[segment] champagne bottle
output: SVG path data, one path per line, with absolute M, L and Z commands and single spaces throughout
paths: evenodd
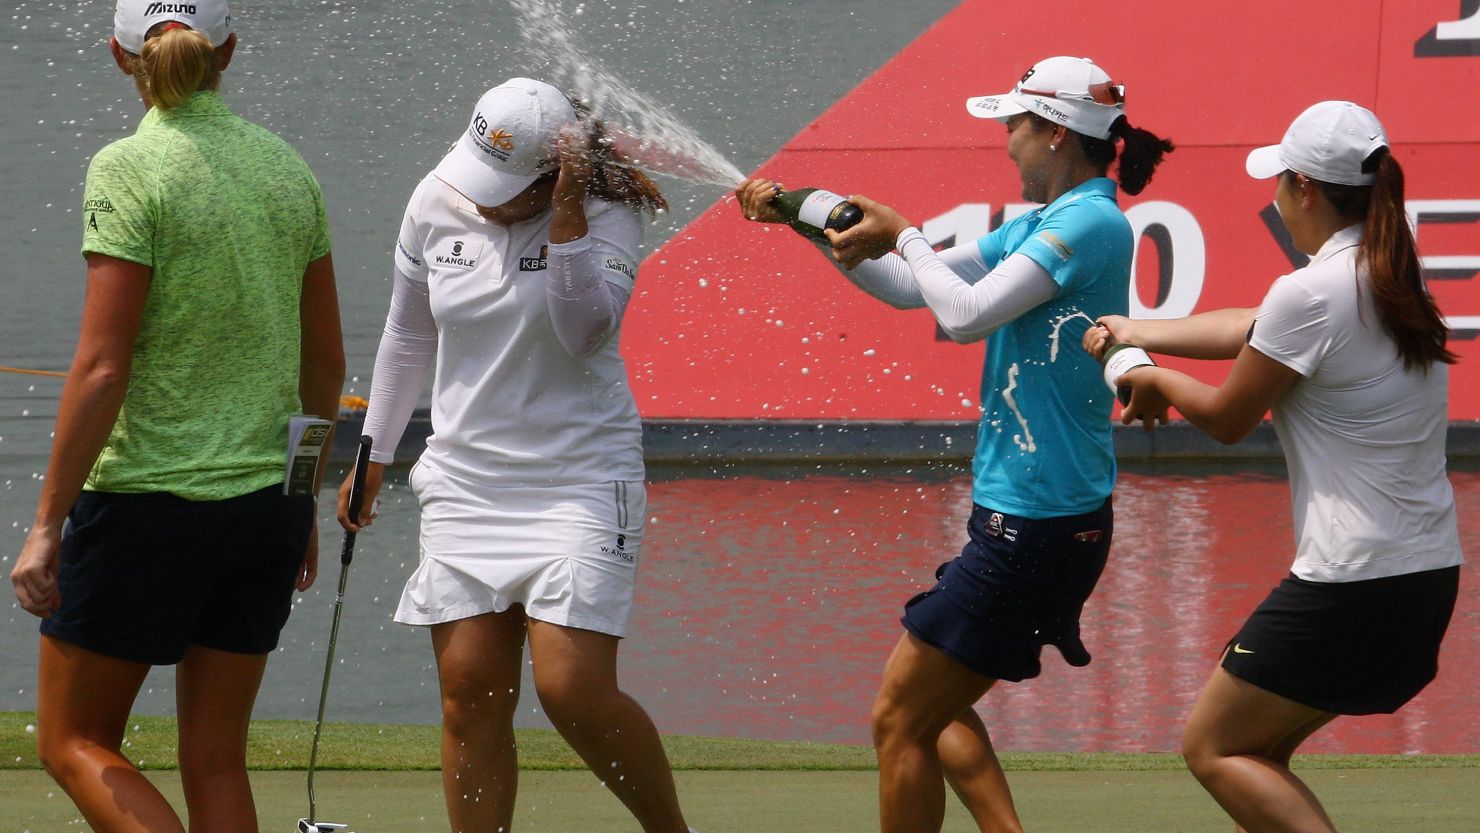
M 852 227 L 862 220 L 864 212 L 843 197 L 826 190 L 814 188 L 805 188 L 794 190 L 782 190 L 772 200 L 772 204 L 785 218 L 789 226 L 799 233 L 812 239 L 825 240 L 824 229 L 832 229 L 840 232 Z
M 1144 349 L 1129 343 L 1118 343 L 1111 346 L 1105 353 L 1102 359 L 1104 370 L 1103 377 L 1107 385 L 1116 395 L 1122 405 L 1128 405 L 1131 397 L 1131 387 L 1127 385 L 1119 385 L 1119 379 L 1123 374 L 1135 368 L 1146 366 L 1157 366 Z

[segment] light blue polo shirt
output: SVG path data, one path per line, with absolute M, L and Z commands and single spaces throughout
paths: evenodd
M 1117 206 L 1114 181 L 1096 177 L 1076 187 L 1044 207 L 1011 220 L 977 242 L 989 270 L 1015 251 L 1030 257 L 1058 282 L 1060 294 L 993 333 L 987 340 L 981 390 L 982 414 L 974 463 L 973 501 L 982 506 L 1032 519 L 1085 513 L 1098 508 L 1111 493 L 1116 477 L 1110 418 L 1114 397 L 1103 382 L 1100 365 L 1081 348 L 1083 334 L 1099 315 L 1127 314 L 1134 239 L 1128 222 Z

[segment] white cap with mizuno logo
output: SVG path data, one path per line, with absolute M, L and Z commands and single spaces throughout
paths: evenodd
M 118 0 L 116 7 L 114 36 L 124 49 L 133 54 L 140 54 L 149 30 L 160 23 L 170 21 L 178 22 L 206 36 L 214 47 L 221 47 L 232 33 L 230 11 L 226 0 L 190 0 L 186 2 L 162 2 L 158 0 Z

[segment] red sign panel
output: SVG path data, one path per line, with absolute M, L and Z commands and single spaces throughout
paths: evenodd
M 1480 10 L 1459 0 L 1357 1 L 1331 6 L 1258 0 L 1234 8 L 1212 4 L 1074 2 L 1016 8 L 1006 16 L 999 4 L 967 0 L 789 142 L 757 172 L 796 187 L 815 185 L 880 199 L 914 219 L 935 243 L 974 239 L 1024 209 L 1015 168 L 1005 156 L 1003 127 L 966 114 L 967 96 L 1005 91 L 1035 61 L 1054 53 L 1091 56 L 1127 87 L 1129 119 L 1178 144 L 1143 194 L 1120 201 L 1138 234 L 1132 315 L 1167 317 L 1229 306 L 1256 306 L 1272 280 L 1305 262 L 1287 243 L 1272 206 L 1274 183 L 1248 179 L 1242 164 L 1248 149 L 1277 142 L 1292 118 L 1314 101 L 1343 97 L 1370 107 L 1382 118 L 1408 176 L 1408 205 L 1433 292 L 1450 321 L 1461 363 L 1452 373 L 1451 418 L 1480 419 L 1480 131 Z M 647 419 L 975 420 L 982 348 L 940 340 L 928 311 L 894 311 L 858 291 L 812 246 L 785 228 L 744 223 L 732 203 L 720 201 L 647 259 L 623 340 L 639 405 Z M 1222 364 L 1195 363 L 1182 367 L 1214 382 L 1227 370 Z

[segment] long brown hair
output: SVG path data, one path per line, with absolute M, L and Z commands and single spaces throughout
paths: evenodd
M 594 171 L 588 186 L 588 193 L 605 200 L 626 204 L 653 214 L 668 210 L 668 204 L 658 187 L 647 175 L 637 168 L 619 163 L 614 154 L 614 143 L 603 123 L 592 116 L 589 106 L 575 97 L 567 95 L 579 119 L 588 126 L 594 160 Z
M 152 29 L 138 56 L 130 55 L 131 69 L 149 94 L 152 105 L 162 110 L 169 110 L 180 106 L 196 92 L 217 89 L 221 74 L 216 50 L 205 35 L 182 25 L 165 22 Z
M 1377 315 L 1384 330 L 1394 341 L 1407 370 L 1416 366 L 1425 371 L 1436 361 L 1452 365 L 1459 357 L 1447 348 L 1448 327 L 1428 291 L 1420 265 L 1416 245 L 1405 211 L 1403 171 L 1386 146 L 1380 148 L 1363 163 L 1363 171 L 1376 174 L 1376 180 L 1369 186 L 1347 186 L 1312 180 L 1343 219 L 1363 223 L 1364 231 L 1356 260 L 1365 269 L 1373 294 Z

